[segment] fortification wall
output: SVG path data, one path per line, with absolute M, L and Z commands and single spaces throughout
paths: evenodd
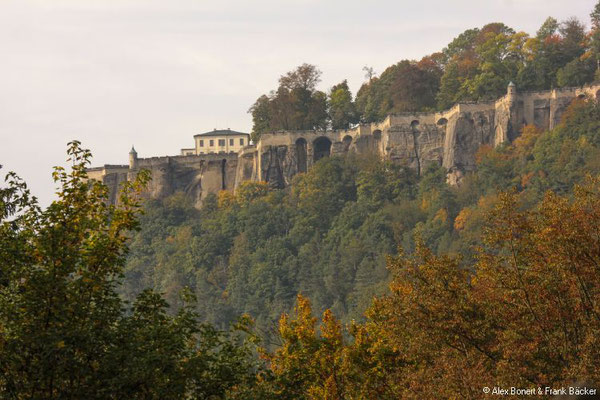
M 148 169 L 152 176 L 147 193 L 150 198 L 158 199 L 163 198 L 177 192 L 183 192 L 191 198 L 198 207 L 209 193 L 216 193 L 221 190 L 234 190 L 238 158 L 236 153 L 221 154 L 191 155 L 187 156 L 157 157 L 137 160 L 137 168 L 129 170 L 130 179 L 141 169 Z
M 152 179 L 146 195 L 151 198 L 162 198 L 178 191 L 186 192 L 199 206 L 207 195 L 222 190 L 233 190 L 245 181 L 264 181 L 277 188 L 287 187 L 295 175 L 305 172 L 319 159 L 325 156 L 340 155 L 352 152 L 359 154 L 374 153 L 385 159 L 406 165 L 420 172 L 430 163 L 444 166 L 448 172 L 448 182 L 458 184 L 464 174 L 475 169 L 477 152 L 482 145 L 496 146 L 516 139 L 525 124 L 531 124 L 545 130 L 554 128 L 559 122 L 564 111 L 574 98 L 600 98 L 600 84 L 574 88 L 533 92 L 518 92 L 514 86 L 509 87 L 506 95 L 494 101 L 457 104 L 445 111 L 405 113 L 394 114 L 377 123 L 359 125 L 347 130 L 315 131 L 284 131 L 263 134 L 256 145 L 247 146 L 238 153 L 228 153 L 155 157 L 138 159 L 133 155 L 129 165 L 109 165 L 88 169 L 89 177 L 103 182 L 109 186 L 112 202 L 116 202 L 116 194 L 123 181 L 133 178 L 141 168 L 150 169 Z
M 147 198 L 161 199 L 177 192 L 182 192 L 189 196 L 198 207 L 209 193 L 216 193 L 221 190 L 228 190 L 233 191 L 236 183 L 238 153 L 212 153 L 203 155 L 170 156 L 135 159 L 134 165 L 124 166 L 116 166 L 106 165 L 102 167 L 88 169 L 88 177 L 102 182 L 109 187 L 109 200 L 113 205 L 118 202 L 117 196 L 123 182 L 134 179 L 138 172 L 142 169 L 150 170 L 151 179 L 144 194 Z

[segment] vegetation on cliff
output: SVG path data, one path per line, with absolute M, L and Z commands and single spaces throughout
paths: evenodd
M 542 90 L 568 86 L 579 86 L 594 80 L 600 58 L 600 13 L 595 9 L 591 15 L 591 29 L 586 32 L 585 25 L 574 17 L 560 22 L 550 16 L 533 36 L 523 32 L 518 32 L 502 23 L 491 23 L 479 28 L 467 29 L 440 51 L 424 57 L 420 60 L 403 60 L 387 68 L 378 77 L 367 67 L 367 81 L 359 89 L 354 99 L 345 81 L 331 88 L 328 95 L 316 89 L 321 73 L 315 66 L 305 64 L 281 77 L 279 87 L 267 95 L 262 95 L 249 110 L 253 118 L 252 136 L 255 141 L 264 132 L 276 130 L 321 129 L 326 128 L 343 129 L 358 122 L 372 122 L 381 120 L 391 113 L 439 110 L 447 109 L 457 102 L 493 100 L 505 94 L 508 83 L 512 80 L 520 90 Z

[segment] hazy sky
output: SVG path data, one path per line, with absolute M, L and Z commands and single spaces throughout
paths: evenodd
M 491 22 L 503 22 L 517 30 L 534 33 L 548 15 L 562 20 L 574 15 L 589 25 L 589 14 L 596 0 L 397 0 L 389 1 L 267 0 L 230 1 L 182 0 L 0 0 L 0 164 L 4 165 L 0 176 L 13 169 L 26 180 L 45 205 L 53 198 L 52 165 L 64 164 L 66 143 L 76 137 L 94 153 L 94 165 L 127 163 L 128 150 L 134 143 L 140 157 L 178 154 L 180 148 L 193 146 L 192 135 L 215 128 L 228 128 L 250 132 L 251 120 L 247 110 L 258 96 L 276 87 L 279 76 L 305 62 L 317 65 L 323 72 L 320 88 L 325 90 L 347 78 L 354 94 L 364 80 L 363 65 L 371 66 L 378 72 L 402 59 L 416 59 L 441 49 L 462 31 Z

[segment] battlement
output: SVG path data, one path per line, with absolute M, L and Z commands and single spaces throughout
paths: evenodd
M 225 158 L 233 159 L 237 158 L 238 153 L 232 152 L 227 153 L 223 152 L 218 153 L 211 153 L 195 155 L 186 155 L 164 156 L 153 157 L 145 158 L 141 158 L 137 159 L 137 165 L 141 167 L 145 165 L 151 165 L 175 162 L 184 162 L 211 161 L 219 161 Z
M 400 118 L 409 117 L 427 117 L 432 115 L 436 113 L 434 112 L 429 112 L 426 111 L 422 112 L 402 112 L 390 114 L 388 117 L 396 117 Z
M 127 172 L 130 166 L 126 165 L 115 165 L 105 164 L 104 166 L 98 167 L 87 168 L 86 171 L 90 177 L 95 176 L 103 175 L 111 173 Z
M 90 173 L 88 172 L 93 172 L 102 171 L 106 168 L 104 166 L 102 167 L 96 167 L 88 168 L 87 167 L 86 172 Z
M 301 135 L 314 136 L 318 136 L 332 134 L 336 131 L 330 130 L 290 130 L 288 131 L 280 130 L 278 131 L 266 132 L 262 134 L 259 140 L 259 145 L 263 140 L 264 138 L 280 136 Z

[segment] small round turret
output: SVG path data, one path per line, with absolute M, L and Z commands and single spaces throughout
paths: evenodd
M 517 91 L 516 86 L 512 81 L 508 84 L 507 90 L 507 94 L 510 95 L 516 95 Z
M 130 169 L 136 169 L 137 167 L 137 153 L 133 145 L 129 153 L 129 165 Z

